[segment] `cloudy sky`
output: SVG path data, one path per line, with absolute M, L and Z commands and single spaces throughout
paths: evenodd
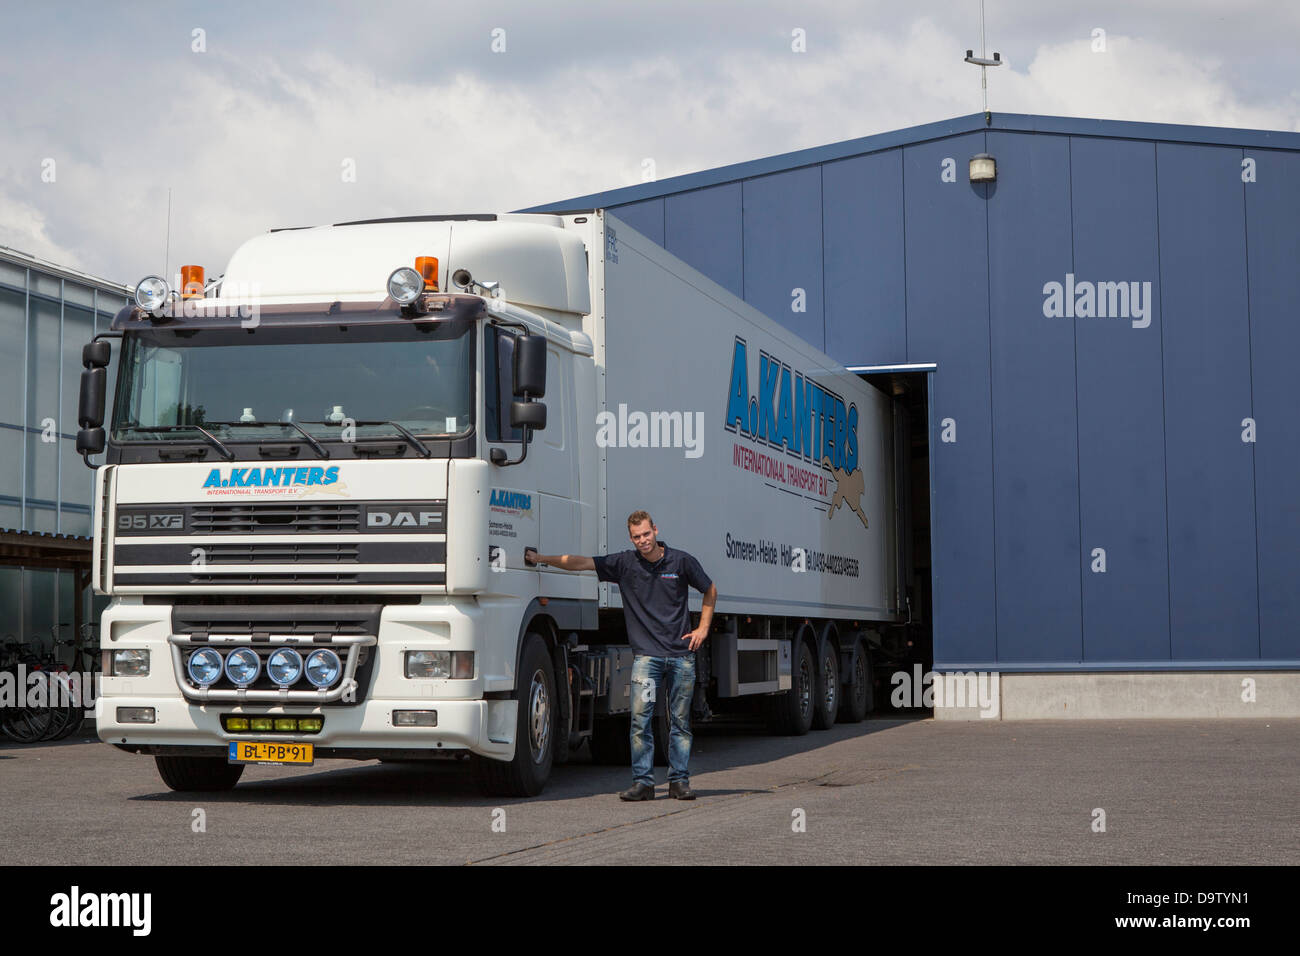
M 649 159 L 657 179 L 981 111 L 978 69 L 962 62 L 965 48 L 979 49 L 979 0 L 860 0 L 569 2 L 384 3 L 74 3 L 53 1 L 5 10 L 0 39 L 0 244 L 124 283 L 192 261 L 219 272 L 238 243 L 269 228 L 381 216 L 507 210 L 641 182 Z M 1288 0 L 1079 0 L 985 0 L 988 51 L 998 50 L 1007 64 L 988 73 L 991 111 L 1300 131 L 1300 5 Z M 168 188 L 172 194 L 170 254 L 167 241 Z

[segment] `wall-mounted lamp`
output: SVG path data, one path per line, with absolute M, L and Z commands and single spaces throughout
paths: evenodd
M 980 153 L 971 158 L 969 162 L 969 180 L 973 183 L 992 182 L 996 181 L 996 162 L 993 156 L 986 153 Z

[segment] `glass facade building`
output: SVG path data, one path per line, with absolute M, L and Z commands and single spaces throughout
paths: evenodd
M 69 542 L 90 537 L 93 476 L 75 450 L 82 347 L 98 332 L 107 330 L 113 316 L 128 300 L 129 288 L 0 247 L 0 539 L 0 640 L 34 641 L 49 651 L 52 625 L 73 621 L 78 592 L 75 570 L 53 566 L 67 560 Z M 89 588 L 80 595 L 84 610 L 89 612 Z M 115 377 L 115 362 L 109 371 L 110 391 Z M 61 635 L 72 636 L 70 627 Z

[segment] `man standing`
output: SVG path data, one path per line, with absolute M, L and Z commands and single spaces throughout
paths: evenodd
M 695 557 L 658 540 L 658 530 L 647 511 L 636 511 L 628 517 L 629 536 L 635 549 L 602 556 L 541 555 L 532 549 L 525 549 L 526 564 L 547 564 L 574 571 L 595 570 L 599 580 L 618 583 L 622 597 L 628 640 L 634 652 L 631 705 L 632 788 L 619 794 L 622 800 L 653 800 L 655 795 L 653 768 L 653 717 L 658 687 L 667 695 L 671 727 L 668 741 L 670 797 L 691 801 L 696 796 L 689 786 L 688 763 L 691 749 L 690 708 L 695 682 L 695 651 L 707 637 L 716 600 L 717 590 Z M 699 628 L 690 629 L 687 585 L 704 594 Z

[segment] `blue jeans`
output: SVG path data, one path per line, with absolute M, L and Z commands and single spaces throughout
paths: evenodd
M 670 726 L 668 749 L 670 767 L 667 780 L 687 782 L 689 778 L 687 769 L 691 750 L 690 707 L 694 692 L 695 676 L 695 655 L 657 657 L 638 654 L 634 656 L 631 678 L 631 722 L 630 737 L 634 782 L 654 786 L 653 761 L 654 757 L 653 722 L 657 697 L 666 693 Z

